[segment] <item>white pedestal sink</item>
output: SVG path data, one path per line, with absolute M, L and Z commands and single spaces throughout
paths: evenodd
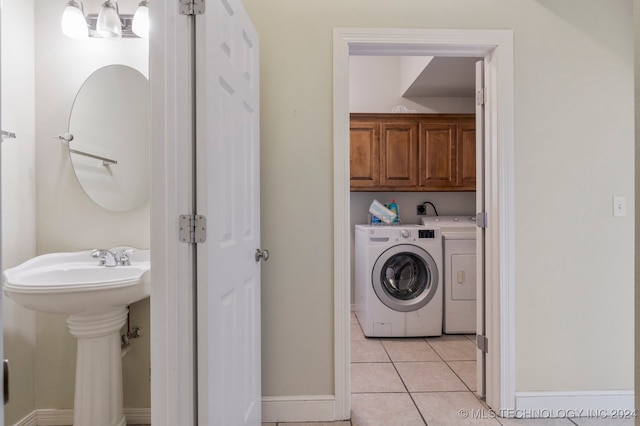
M 91 251 L 49 254 L 36 257 L 14 268 L 4 271 L 4 292 L 22 306 L 36 311 L 68 315 L 67 322 L 70 332 L 78 339 L 74 412 L 74 426 L 124 426 L 126 422 L 123 411 L 122 392 L 122 371 L 120 341 L 120 330 L 126 322 L 129 304 L 150 296 L 150 250 L 135 250 L 129 254 L 130 266 L 98 267 L 98 260 L 91 256 Z M 130 249 L 127 247 L 120 247 L 112 250 Z

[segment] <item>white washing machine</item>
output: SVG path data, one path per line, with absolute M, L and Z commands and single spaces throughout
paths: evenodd
M 445 334 L 476 334 L 476 234 L 475 217 L 461 216 L 431 216 L 422 218 L 423 226 L 439 226 L 442 232 L 443 252 L 444 311 L 443 330 Z
M 436 227 L 355 225 L 355 312 L 366 337 L 440 336 L 442 332 L 443 298 L 442 293 L 442 239 L 440 230 Z

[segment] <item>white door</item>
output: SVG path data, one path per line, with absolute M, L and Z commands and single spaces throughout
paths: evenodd
M 485 154 L 484 133 L 485 125 L 484 102 L 485 98 L 484 69 L 484 62 L 479 60 L 476 64 L 476 164 L 476 210 L 480 213 L 477 217 L 476 240 L 476 269 L 477 280 L 476 301 L 476 339 L 478 348 L 476 353 L 477 367 L 477 394 L 484 397 L 486 393 L 485 371 L 486 363 L 486 353 L 482 348 L 486 347 L 483 340 L 486 335 L 485 324 L 485 231 L 482 222 L 482 213 L 486 211 L 485 204 Z
M 196 119 L 196 213 L 207 218 L 206 242 L 197 245 L 197 357 L 198 425 L 259 425 L 261 421 L 261 377 L 260 262 L 256 260 L 256 250 L 260 248 L 259 135 L 259 106 L 258 39 L 257 34 L 240 0 L 212 0 L 206 2 L 206 12 L 196 17 L 195 47 L 196 51 Z

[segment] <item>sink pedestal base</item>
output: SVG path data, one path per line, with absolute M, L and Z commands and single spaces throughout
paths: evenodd
M 68 316 L 67 323 L 71 334 L 78 339 L 77 346 L 76 377 L 74 411 L 74 426 L 126 426 L 123 409 L 122 368 L 120 330 L 126 323 L 128 309 L 124 307 L 97 314 L 80 314 Z

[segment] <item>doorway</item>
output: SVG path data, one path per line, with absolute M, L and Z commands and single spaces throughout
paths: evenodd
M 488 189 L 484 198 L 488 220 L 486 232 L 486 312 L 485 317 L 488 352 L 486 358 L 486 401 L 495 411 L 515 408 L 513 279 L 513 100 L 513 47 L 511 31 L 475 30 L 336 29 L 334 31 L 334 249 L 335 303 L 335 418 L 348 418 L 350 414 L 350 278 L 350 255 L 349 114 L 349 55 L 389 56 L 393 55 L 422 56 L 481 57 L 485 62 L 487 97 L 497 101 L 487 103 L 484 123 L 487 158 L 494 159 L 485 164 L 484 181 Z

